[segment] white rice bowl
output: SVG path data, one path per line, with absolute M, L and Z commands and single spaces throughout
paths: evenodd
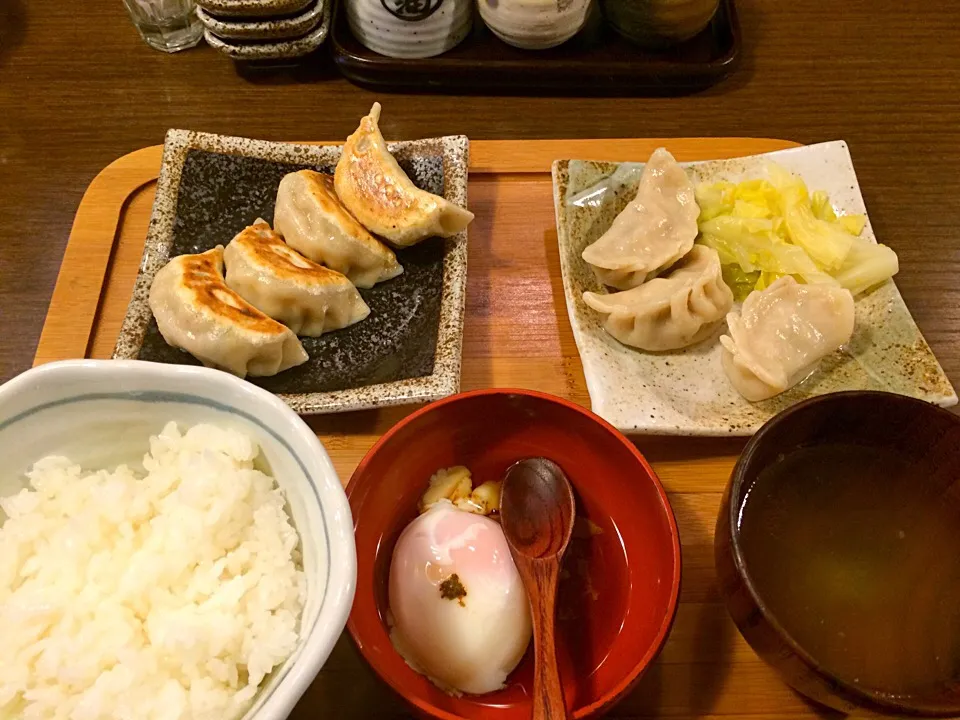
M 171 422 L 153 439 L 140 474 L 124 464 L 114 469 L 84 470 L 66 457 L 45 457 L 28 472 L 30 487 L 0 500 L 6 519 L 0 529 L 0 634 L 4 641 L 4 672 L 0 674 L 0 717 L 84 720 L 115 718 L 231 720 L 243 716 L 267 675 L 296 650 L 306 588 L 298 536 L 285 509 L 285 499 L 274 478 L 257 468 L 258 445 L 245 433 L 208 424 L 195 425 L 183 434 Z

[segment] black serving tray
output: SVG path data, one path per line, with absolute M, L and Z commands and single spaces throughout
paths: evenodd
M 434 93 L 456 93 L 614 95 L 672 95 L 689 93 L 706 88 L 733 72 L 740 56 L 741 35 L 734 0 L 722 0 L 713 21 L 699 34 L 690 40 L 663 51 L 644 50 L 626 40 L 605 24 L 596 10 L 585 27 L 576 37 L 555 48 L 537 51 L 519 50 L 500 41 L 476 14 L 472 33 L 459 46 L 437 57 L 414 60 L 390 58 L 367 49 L 353 35 L 340 1 L 336 4 L 329 42 L 333 58 L 341 73 L 356 84 L 380 90 L 415 91 Z

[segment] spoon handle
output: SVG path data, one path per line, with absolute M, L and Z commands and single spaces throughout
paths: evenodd
M 533 705 L 532 720 L 566 720 L 567 714 L 557 661 L 555 637 L 555 606 L 559 572 L 559 562 L 555 560 L 542 560 L 531 564 L 529 571 L 537 591 L 533 593 L 535 600 L 531 603 L 535 658 Z

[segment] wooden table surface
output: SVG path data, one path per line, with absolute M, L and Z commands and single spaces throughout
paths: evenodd
M 960 98 L 959 1 L 935 0 L 917 4 L 893 0 L 738 0 L 744 36 L 743 61 L 735 76 L 707 92 L 683 98 L 577 99 L 379 95 L 385 107 L 383 131 L 393 139 L 462 132 L 476 139 L 517 138 L 724 136 L 780 137 L 807 143 L 841 138 L 849 143 L 876 234 L 899 253 L 902 269 L 897 281 L 913 314 L 955 385 L 960 383 Z M 0 0 L 0 382 L 30 366 L 76 206 L 89 181 L 110 161 L 137 148 L 162 142 L 165 129 L 177 127 L 271 139 L 327 139 L 347 136 L 378 95 L 350 86 L 322 59 L 296 72 L 243 77 L 230 61 L 204 47 L 168 57 L 143 45 L 118 0 Z M 718 658 L 697 666 L 703 645 L 693 636 L 677 640 L 684 666 L 658 666 L 644 681 L 645 692 L 614 717 L 646 717 L 655 712 L 702 717 L 741 714 L 734 697 L 713 701 L 723 680 L 712 676 Z M 335 650 L 333 665 L 349 675 L 324 674 L 311 692 L 333 694 L 366 717 L 398 718 L 399 709 L 344 639 Z M 659 442 L 649 456 L 667 470 L 685 457 L 730 453 L 729 443 Z M 810 713 L 800 701 L 779 694 L 764 704 L 778 709 L 763 720 Z M 658 706 L 655 689 L 667 696 L 693 698 L 680 708 Z M 759 688 L 774 687 L 765 668 L 751 664 Z M 734 632 L 720 615 L 705 635 Z M 314 716 L 306 706 L 298 717 Z

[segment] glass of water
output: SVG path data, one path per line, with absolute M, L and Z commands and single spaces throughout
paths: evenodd
M 203 28 L 196 15 L 194 0 L 123 0 L 137 29 L 147 44 L 156 49 L 166 52 L 175 52 L 195 46 L 201 40 Z

